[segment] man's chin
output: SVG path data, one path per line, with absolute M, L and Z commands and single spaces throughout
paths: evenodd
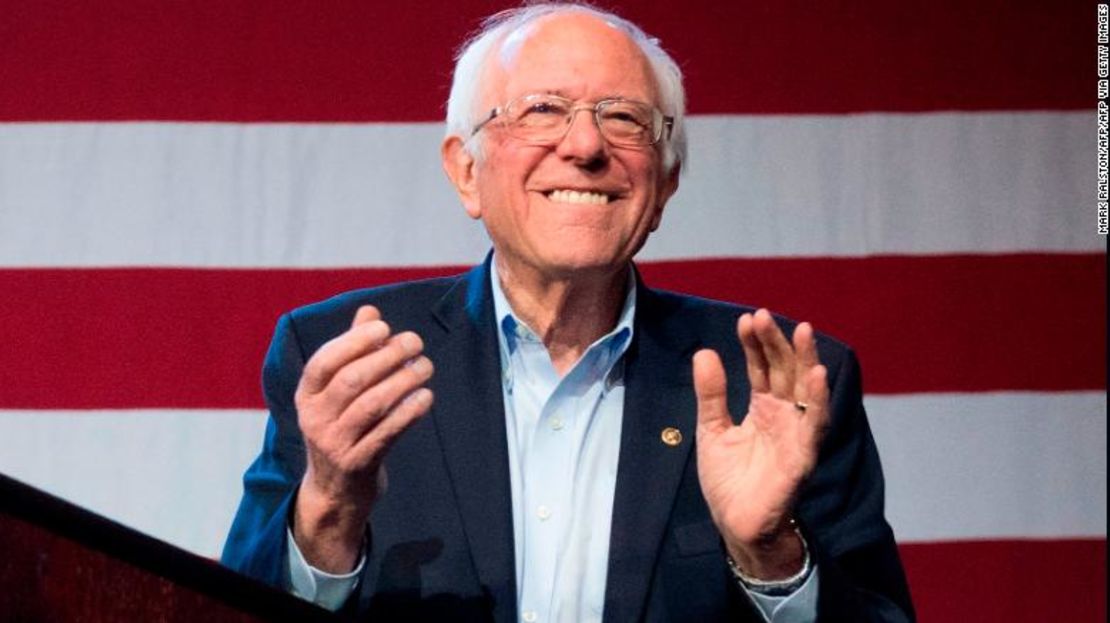
M 620 257 L 606 256 L 576 255 L 551 258 L 541 267 L 541 271 L 549 277 L 562 279 L 591 278 L 610 276 L 622 272 L 628 263 L 628 259 Z

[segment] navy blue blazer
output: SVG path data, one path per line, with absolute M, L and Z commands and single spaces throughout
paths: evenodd
M 429 385 L 436 397 L 431 411 L 400 437 L 386 459 L 390 488 L 374 508 L 369 523 L 368 558 L 358 591 L 345 610 L 368 620 L 516 621 L 517 616 L 512 516 L 499 355 L 487 261 L 463 275 L 350 292 L 281 317 L 264 365 L 263 386 L 271 414 L 261 454 L 244 475 L 245 493 L 222 555 L 225 565 L 280 587 L 289 511 L 305 467 L 305 452 L 292 398 L 306 360 L 327 341 L 347 330 L 359 305 L 374 304 L 395 331 L 412 330 L 420 335 L 437 370 Z M 698 622 L 762 620 L 731 578 L 721 541 L 699 487 L 693 448 L 696 411 L 691 369 L 691 356 L 703 346 L 717 350 L 729 371 L 729 405 L 735 419 L 744 417 L 749 396 L 744 357 L 734 332 L 738 315 L 750 309 L 639 286 L 634 335 L 625 359 L 626 394 L 605 593 L 604 621 Z M 820 357 L 829 370 L 832 420 L 816 469 L 801 493 L 796 513 L 820 570 L 820 621 L 910 621 L 914 614 L 892 533 L 883 516 L 883 481 L 879 461 L 862 406 L 859 369 L 850 349 L 824 335 L 818 337 Z M 680 429 L 684 439 L 676 447 L 663 444 L 659 435 L 666 426 Z M 787 332 L 792 322 L 778 319 Z

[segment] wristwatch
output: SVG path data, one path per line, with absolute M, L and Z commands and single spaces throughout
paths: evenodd
M 787 596 L 798 590 L 806 581 L 813 569 L 813 565 L 807 543 L 795 521 L 791 518 L 790 523 L 802 545 L 803 551 L 803 564 L 802 569 L 790 577 L 780 580 L 768 581 L 750 577 L 742 572 L 731 556 L 726 554 L 727 564 L 734 577 L 742 587 L 765 595 L 781 597 Z

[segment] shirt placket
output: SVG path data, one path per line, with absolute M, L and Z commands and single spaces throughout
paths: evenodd
M 575 512 L 574 492 L 576 487 L 583 493 L 583 483 L 578 483 L 577 465 L 591 415 L 604 395 L 603 377 L 607 377 L 616 341 L 610 338 L 592 346 L 561 380 L 551 363 L 547 350 L 525 326 L 517 324 L 513 332 L 514 358 L 521 373 L 509 381 L 518 426 L 522 426 L 523 471 L 523 566 L 519 620 L 529 623 L 569 620 L 579 612 L 581 596 L 567 603 L 562 598 L 567 591 L 580 592 L 577 583 L 583 578 L 567 578 L 561 571 Z
M 526 393 L 517 394 L 518 399 L 530 401 L 529 408 L 522 408 L 519 413 L 538 413 L 536 420 L 529 423 L 530 439 L 524 467 L 524 546 L 526 566 L 521 606 L 521 620 L 527 623 L 553 620 L 552 602 L 559 560 L 560 537 L 569 516 L 568 443 L 562 433 L 571 415 L 558 397 L 560 381 L 551 364 L 546 349 L 522 326 L 522 332 L 518 334 L 521 356 L 527 370 L 529 387 Z M 520 389 L 518 378 L 516 388 Z

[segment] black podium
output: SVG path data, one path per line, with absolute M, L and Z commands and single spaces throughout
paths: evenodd
M 0 622 L 119 622 L 123 621 L 200 623 L 274 621 L 340 621 L 338 616 L 238 574 L 218 564 L 128 528 L 0 474 Z

